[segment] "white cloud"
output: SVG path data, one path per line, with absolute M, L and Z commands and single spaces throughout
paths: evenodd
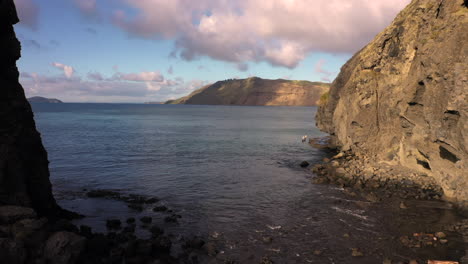
M 68 78 L 71 78 L 73 75 L 75 71 L 73 67 L 71 66 L 66 65 L 61 63 L 55 62 L 53 62 L 52 65 L 53 66 L 64 71 L 64 75 Z
M 293 68 L 311 52 L 344 53 L 353 53 L 368 42 L 389 23 L 410 0 L 395 1 L 381 0 L 269 0 L 241 0 L 237 1 L 219 0 L 123 0 L 127 5 L 137 11 L 131 15 L 121 10 L 116 11 L 113 18 L 114 24 L 131 34 L 145 38 L 161 38 L 176 40 L 175 52 L 171 55 L 177 54 L 184 59 L 192 60 L 200 56 L 207 56 L 219 60 L 240 63 L 266 61 L 272 65 Z

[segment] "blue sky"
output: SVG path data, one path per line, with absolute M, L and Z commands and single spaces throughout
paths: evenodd
M 317 0 L 313 9 L 307 0 L 274 0 L 269 1 L 253 0 L 228 1 L 224 0 L 201 0 L 197 1 L 179 0 L 15 0 L 21 21 L 16 27 L 16 32 L 23 46 L 22 57 L 18 62 L 22 83 L 28 96 L 42 96 L 58 98 L 70 102 L 132 102 L 163 101 L 185 95 L 205 84 L 229 78 L 246 78 L 252 76 L 273 79 L 280 78 L 330 82 L 353 53 L 367 43 L 392 20 L 408 1 L 397 4 L 382 0 L 352 0 L 343 5 L 343 1 Z

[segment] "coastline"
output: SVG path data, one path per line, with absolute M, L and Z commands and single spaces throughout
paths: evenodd
M 444 195 L 443 190 L 434 179 L 424 174 L 415 172 L 405 168 L 380 163 L 372 162 L 369 157 L 357 156 L 351 151 L 341 151 L 339 147 L 331 143 L 330 137 L 309 139 L 309 143 L 313 148 L 326 149 L 332 153 L 320 163 L 313 165 L 311 171 L 316 175 L 312 180 L 312 184 L 338 185 L 344 193 L 351 197 L 361 197 L 368 202 L 377 206 L 391 207 L 396 213 L 401 212 L 416 211 L 422 208 L 437 209 L 441 212 L 451 211 L 457 216 L 455 221 L 448 225 L 437 226 L 446 232 L 452 232 L 453 235 L 458 234 L 464 247 L 465 251 L 460 263 L 468 263 L 468 210 L 456 203 L 451 201 Z M 446 235 L 442 239 L 436 235 L 440 232 L 433 228 L 438 225 L 431 227 L 425 227 L 433 230 L 416 231 L 413 235 L 416 239 L 411 240 L 411 236 L 401 237 L 399 242 L 407 247 L 420 247 L 424 236 L 429 236 L 431 245 L 441 241 L 445 244 Z M 422 220 L 424 213 L 419 214 L 415 213 L 412 221 Z

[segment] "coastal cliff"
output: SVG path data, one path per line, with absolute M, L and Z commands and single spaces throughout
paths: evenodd
M 0 121 L 0 205 L 16 205 L 32 207 L 41 215 L 53 215 L 60 210 L 52 194 L 51 185 L 49 178 L 48 159 L 39 134 L 36 129 L 32 110 L 25 96 L 24 91 L 18 80 L 19 74 L 16 64 L 21 55 L 21 46 L 15 34 L 13 26 L 19 21 L 13 0 L 0 0 Z
M 239 79 L 220 81 L 203 87 L 195 91 L 188 96 L 166 102 L 166 104 L 187 104 L 210 105 L 239 105 L 284 106 L 314 106 L 318 104 L 321 95 L 328 90 L 329 84 L 316 82 L 284 80 L 280 79 L 276 80 L 268 80 L 255 77 L 244 79 Z
M 432 182 L 441 187 L 446 198 L 464 207 L 468 206 L 468 44 L 468 10 L 466 0 L 413 0 L 395 19 L 392 24 L 376 36 L 374 40 L 351 58 L 342 68 L 340 73 L 331 86 L 327 100 L 320 106 L 316 118 L 317 126 L 332 136 L 333 144 L 339 146 L 343 152 L 353 153 L 359 161 L 376 168 L 370 174 L 377 174 L 379 167 L 385 166 L 391 169 L 384 170 L 383 177 L 396 167 L 406 170 L 402 177 L 422 183 Z

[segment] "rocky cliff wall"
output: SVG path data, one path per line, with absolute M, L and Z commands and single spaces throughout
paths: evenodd
M 346 151 L 351 151 L 364 159 L 369 159 L 377 163 L 407 168 L 421 176 L 431 178 L 441 186 L 447 198 L 466 206 L 468 205 L 468 25 L 468 9 L 464 0 L 413 0 L 396 18 L 391 25 L 382 32 L 369 44 L 351 58 L 342 68 L 340 73 L 331 86 L 328 101 L 320 107 L 316 117 L 318 128 L 331 134 L 336 144 Z
M 53 197 L 50 184 L 47 154 L 42 144 L 40 136 L 36 129 L 31 108 L 25 97 L 23 89 L 19 82 L 19 73 L 15 62 L 20 58 L 21 46 L 15 34 L 13 25 L 19 22 L 13 0 L 0 0 L 0 204 L 19 205 L 33 207 L 39 213 L 45 215 L 54 214 L 60 210 Z

